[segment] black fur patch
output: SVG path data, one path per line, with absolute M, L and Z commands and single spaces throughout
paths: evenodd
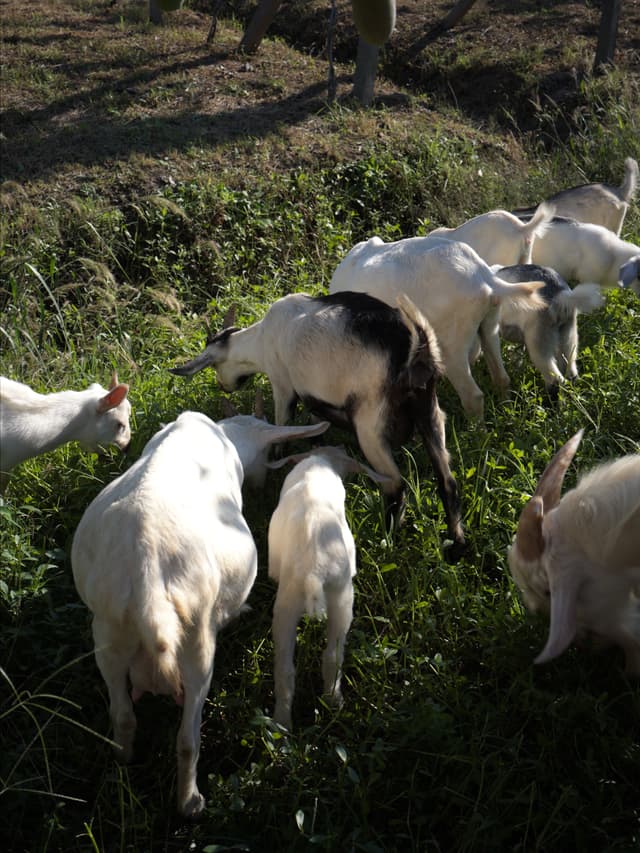
M 313 298 L 317 301 L 328 306 L 335 306 L 336 311 L 345 314 L 345 324 L 355 338 L 362 342 L 367 347 L 376 349 L 389 355 L 389 366 L 392 380 L 397 377 L 406 364 L 411 346 L 411 335 L 404 322 L 399 310 L 368 294 L 346 291 Z
M 496 274 L 499 278 L 512 283 L 531 281 L 544 281 L 544 287 L 538 292 L 549 305 L 558 293 L 564 290 L 570 290 L 569 284 L 553 269 L 535 264 L 519 264 L 500 268 Z

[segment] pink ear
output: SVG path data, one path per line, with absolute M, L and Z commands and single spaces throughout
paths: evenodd
M 111 390 L 99 400 L 96 408 L 97 414 L 102 414 L 120 405 L 120 404 L 126 397 L 129 390 L 129 385 L 122 383 Z

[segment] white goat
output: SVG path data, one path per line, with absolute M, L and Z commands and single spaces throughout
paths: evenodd
M 605 288 L 622 286 L 630 288 L 640 295 L 640 246 L 622 240 L 609 230 L 601 226 L 583 223 L 557 217 L 551 221 L 544 232 L 536 240 L 532 250 L 533 263 L 552 268 L 568 282 L 594 282 Z
M 321 447 L 311 453 L 295 455 L 267 464 L 275 469 L 292 461 L 297 463 L 284 480 L 279 501 L 270 521 L 268 537 L 269 557 L 269 576 L 278 583 L 272 626 L 275 649 L 275 722 L 291 730 L 291 713 L 295 684 L 294 656 L 296 641 L 296 629 L 302 615 L 327 616 L 327 641 L 322 664 L 324 693 L 330 703 L 338 707 L 342 705 L 341 682 L 346 636 L 352 620 L 353 600 L 353 578 L 356 573 L 356 554 L 354 541 L 346 519 L 344 478 L 347 474 L 363 472 L 379 483 L 385 479 L 370 468 L 358 463 L 339 447 Z
M 227 391 L 233 391 L 244 378 L 258 372 L 267 373 L 273 388 L 276 421 L 281 424 L 292 418 L 299 399 L 316 415 L 355 432 L 362 451 L 373 468 L 389 478 L 382 487 L 387 501 L 387 521 L 394 513 L 398 524 L 402 518 L 404 491 L 401 475 L 390 449 L 405 444 L 416 427 L 421 434 L 433 466 L 453 545 L 446 557 L 455 560 L 465 547 L 457 487 L 450 470 L 445 441 L 444 416 L 437 401 L 436 386 L 441 373 L 438 346 L 429 324 L 406 296 L 399 300 L 399 309 L 359 292 L 313 297 L 301 293 L 287 295 L 272 304 L 262 320 L 244 329 L 226 328 L 209 340 L 203 353 L 187 364 L 171 371 L 179 375 L 190 375 L 208 366 L 215 367 L 220 384 Z
M 531 262 L 532 247 L 537 237 L 542 234 L 554 214 L 553 206 L 543 202 L 537 209 L 529 221 L 523 222 L 516 215 L 504 210 L 494 210 L 477 216 L 454 228 L 439 228 L 432 231 L 425 238 L 435 244 L 441 240 L 459 241 L 471 246 L 488 265 L 498 264 L 507 265 Z
M 578 186 L 563 190 L 550 197 L 546 202 L 554 207 L 557 216 L 570 218 L 582 222 L 601 226 L 613 232 L 616 236 L 620 235 L 626 213 L 638 186 L 638 162 L 629 156 L 625 161 L 625 173 L 622 185 L 618 187 L 603 183 L 592 183 Z M 532 215 L 535 211 L 536 207 L 514 209 L 513 213 L 518 217 Z
M 117 376 L 114 372 L 108 391 L 96 383 L 82 391 L 65 391 L 46 394 L 37 393 L 25 384 L 0 376 L 0 490 L 4 491 L 11 469 L 28 458 L 50 451 L 69 441 L 79 441 L 83 447 L 93 451 L 112 443 L 123 450 L 129 445 L 131 436 L 129 422 L 131 406 L 126 398 L 130 386 L 118 382 Z
M 536 659 L 539 664 L 559 656 L 580 632 L 593 632 L 604 640 L 621 646 L 625 653 L 627 671 L 640 675 L 640 608 L 637 596 L 640 580 L 640 454 L 630 455 L 599 466 L 583 477 L 575 488 L 560 498 L 562 481 L 582 437 L 581 429 L 556 453 L 543 474 L 533 496 L 523 509 L 515 538 L 508 555 L 510 570 L 528 609 L 550 612 L 550 628 L 546 645 Z
M 379 237 L 373 237 L 352 248 L 336 268 L 330 283 L 330 292 L 357 291 L 369 293 L 393 305 L 399 295 L 404 293 L 429 320 L 439 343 L 446 375 L 460 397 L 467 416 L 482 420 L 484 413 L 484 395 L 471 375 L 470 364 L 478 354 L 478 340 L 479 336 L 492 380 L 502 393 L 508 390 L 510 381 L 503 364 L 498 333 L 498 310 L 506 304 L 517 306 L 523 311 L 544 308 L 545 302 L 536 292 L 544 283 L 537 281 L 514 284 L 501 280 L 471 247 L 461 242 L 444 241 L 434 245 L 429 238 L 414 237 L 385 244 Z
M 604 298 L 598 285 L 585 283 L 572 289 L 553 269 L 536 265 L 517 265 L 508 267 L 492 267 L 493 271 L 503 280 L 515 282 L 536 279 L 546 282 L 540 293 L 547 306 L 539 312 L 523 311 L 512 305 L 504 305 L 500 311 L 500 334 L 505 339 L 525 344 L 532 362 L 542 375 L 547 389 L 552 397 L 557 395 L 558 385 L 566 379 L 575 380 L 578 375 L 576 360 L 578 351 L 578 336 L 577 317 L 579 313 L 589 314 L 604 305 Z
M 172 695 L 184 708 L 177 738 L 178 808 L 183 815 L 197 815 L 205 805 L 196 783 L 202 709 L 210 686 L 218 630 L 240 612 L 253 584 L 257 566 L 256 546 L 242 513 L 242 477 L 261 476 L 271 443 L 316 435 L 327 429 L 328 422 L 306 427 L 274 427 L 253 416 L 239 416 L 215 423 L 201 413 L 185 412 L 149 440 L 137 462 L 98 495 L 84 513 L 73 539 L 71 558 L 74 579 L 79 595 L 92 612 L 96 662 L 107 685 L 117 753 L 127 762 L 132 756 L 136 720 L 126 683 L 129 675 L 134 702 L 145 691 Z

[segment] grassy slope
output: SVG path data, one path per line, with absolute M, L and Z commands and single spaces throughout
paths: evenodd
M 639 304 L 632 294 L 610 294 L 605 312 L 581 320 L 581 378 L 554 409 L 544 405 L 538 377 L 517 347 L 503 347 L 515 392 L 506 404 L 494 398 L 482 363 L 474 370 L 487 394 L 487 431 L 469 428 L 449 386 L 441 387 L 453 466 L 462 487 L 471 554 L 454 568 L 440 557 L 444 524 L 425 453 L 413 443 L 402 458 L 411 492 L 407 528 L 390 538 L 382 532 L 380 501 L 364 481 L 349 485 L 347 505 L 359 552 L 355 617 L 346 658 L 345 708 L 335 716 L 317 700 L 322 626 L 309 622 L 300 629 L 294 736 L 283 740 L 268 723 L 273 700 L 269 623 L 273 589 L 266 576 L 266 528 L 281 478 L 270 477 L 264 496 L 247 495 L 246 511 L 261 553 L 260 575 L 249 600 L 253 610 L 222 634 L 204 725 L 199 777 L 209 805 L 199 826 L 188 827 L 173 815 L 176 709 L 166 700 L 146 697 L 139 705 L 138 759 L 129 769 L 116 766 L 102 736 L 107 733 L 106 694 L 92 659 L 88 617 L 73 588 L 67 554 L 76 523 L 90 499 L 135 457 L 155 430 L 186 407 L 221 416 L 221 395 L 207 374 L 188 383 L 170 376 L 165 368 L 200 348 L 205 317 L 215 325 L 230 302 L 239 301 L 243 325 L 260 316 L 273 298 L 292 290 L 321 290 L 346 247 L 374 232 L 391 239 L 457 221 L 493 206 L 514 204 L 587 177 L 618 180 L 623 156 L 638 156 L 637 80 L 611 77 L 583 85 L 566 139 L 550 106 L 540 117 L 545 134 L 507 134 L 498 113 L 473 124 L 463 113 L 380 81 L 381 105 L 363 114 L 343 99 L 330 109 L 322 101 L 323 65 L 275 41 L 246 69 L 229 51 L 240 30 L 224 21 L 213 59 L 200 48 L 207 19 L 188 12 L 185 24 L 157 33 L 126 18 L 133 13 L 78 2 L 52 16 L 45 3 L 30 15 L 11 3 L 4 90 L 8 121 L 3 162 L 2 371 L 44 390 L 105 381 L 113 365 L 132 386 L 136 431 L 130 457 L 98 460 L 70 446 L 21 466 L 0 512 L 3 692 L 0 716 L 5 748 L 0 767 L 3 830 L 15 850 L 307 849 L 311 844 L 329 850 L 630 850 L 637 846 L 638 687 L 622 674 L 618 653 L 574 650 L 540 670 L 530 664 L 544 637 L 544 624 L 525 616 L 506 571 L 505 553 L 519 510 L 554 448 L 581 425 L 588 429 L 574 471 L 639 447 Z M 640 242 L 637 208 L 627 219 L 625 238 Z M 252 405 L 251 389 L 234 398 L 244 411 Z M 349 68 L 342 68 L 342 96 L 348 91 Z M 213 86 L 220 100 L 205 99 L 206 85 Z

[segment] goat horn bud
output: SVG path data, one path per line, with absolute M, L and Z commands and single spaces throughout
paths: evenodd
M 236 319 L 237 309 L 237 305 L 233 304 L 229 309 L 225 315 L 223 322 L 223 329 L 225 329 L 235 325 Z

